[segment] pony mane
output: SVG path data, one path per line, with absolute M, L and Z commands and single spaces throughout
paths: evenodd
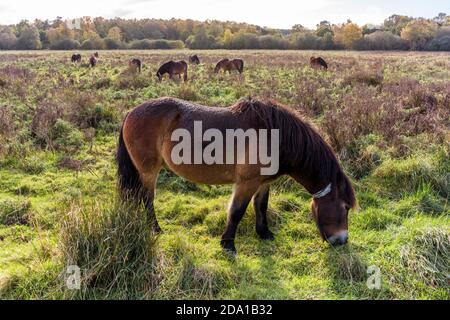
M 356 206 L 356 200 L 353 188 L 349 179 L 343 171 L 331 147 L 320 135 L 313 125 L 304 119 L 295 111 L 272 100 L 262 102 L 257 100 L 250 99 L 246 99 L 230 107 L 232 112 L 257 123 L 260 128 L 273 129 L 279 129 L 280 137 L 280 162 L 293 167 L 298 165 L 301 172 L 309 174 L 310 177 L 318 181 L 327 181 L 338 187 L 338 191 L 350 207 Z

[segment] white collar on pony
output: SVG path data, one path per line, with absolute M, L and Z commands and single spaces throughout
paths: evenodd
M 330 182 L 325 188 L 312 195 L 314 199 L 319 199 L 324 197 L 330 193 L 332 189 L 332 185 Z

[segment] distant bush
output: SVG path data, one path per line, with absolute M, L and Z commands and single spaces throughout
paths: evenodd
M 101 50 L 105 48 L 105 44 L 103 40 L 104 39 L 97 38 L 95 39 L 90 39 L 86 40 L 82 43 L 81 48 L 84 50 Z
M 426 49 L 428 50 L 439 51 L 450 51 L 450 26 L 448 27 L 443 27 L 438 30 L 436 35 L 434 39 L 431 40 L 428 44 Z
M 37 28 L 33 26 L 28 26 L 22 30 L 16 44 L 16 49 L 23 50 L 38 50 L 42 48 L 42 44 L 40 40 L 40 36 L 39 32 Z
M 14 33 L 9 30 L 8 30 L 0 33 L 0 50 L 11 50 L 15 48 L 17 42 L 17 38 Z
M 260 36 L 258 39 L 258 45 L 259 49 L 286 49 L 290 46 L 288 40 L 284 39 L 279 36 L 267 35 L 263 35 L 265 36 Z
M 356 50 L 408 50 L 409 46 L 408 42 L 400 37 L 389 32 L 381 31 L 377 31 L 370 34 L 365 35 L 362 39 L 358 40 L 354 45 Z
M 121 49 L 124 47 L 123 43 L 115 39 L 107 37 L 107 38 L 104 39 L 104 44 L 106 49 L 110 50 L 114 50 Z
M 293 41 L 293 45 L 295 49 L 304 50 L 316 49 L 320 49 L 322 46 L 321 44 L 322 38 L 310 32 L 305 32 L 296 35 Z
M 180 49 L 184 48 L 184 44 L 182 41 L 176 40 L 178 41 L 164 40 L 165 39 L 155 40 L 144 39 L 140 40 L 135 40 L 130 43 L 129 46 L 130 49 L 142 50 L 149 49 Z
M 50 48 L 53 50 L 72 50 L 80 48 L 80 44 L 78 41 L 71 39 L 63 39 L 51 45 Z
M 229 49 L 258 49 L 259 47 L 259 36 L 253 33 L 240 33 L 232 37 L 231 41 L 227 47 Z

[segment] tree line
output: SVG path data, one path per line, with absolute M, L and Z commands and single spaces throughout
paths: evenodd
M 328 21 L 321 21 L 314 30 L 306 28 L 301 25 L 295 25 L 290 29 L 285 30 L 268 28 L 244 23 L 214 21 L 200 21 L 176 19 L 167 20 L 157 19 L 125 19 L 117 18 L 111 19 L 85 17 L 65 22 L 60 16 L 52 21 L 47 20 L 23 21 L 14 25 L 0 25 L 0 50 L 37 50 L 41 49 L 62 50 L 82 49 L 86 50 L 117 49 L 179 49 L 183 48 L 198 49 L 258 49 L 339 50 L 343 49 L 356 50 L 419 50 L 450 51 L 450 16 L 441 12 L 434 19 L 416 18 L 400 15 L 392 15 L 379 26 L 368 24 L 361 26 L 349 20 L 341 24 L 333 24 Z

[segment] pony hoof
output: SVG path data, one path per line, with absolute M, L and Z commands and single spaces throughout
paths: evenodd
M 273 233 L 269 230 L 266 231 L 258 233 L 261 239 L 264 240 L 273 241 L 275 238 Z
M 226 252 L 234 256 L 236 255 L 236 250 L 235 245 L 233 240 L 221 240 L 221 245 L 222 247 L 225 251 Z

